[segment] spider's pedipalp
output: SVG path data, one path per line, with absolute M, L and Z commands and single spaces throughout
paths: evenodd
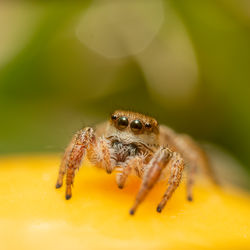
M 143 160 L 141 156 L 137 156 L 134 158 L 132 158 L 128 160 L 123 168 L 121 173 L 117 173 L 117 177 L 116 179 L 118 187 L 122 189 L 123 188 L 127 178 L 131 172 L 133 168 L 137 173 L 138 170 L 139 172 L 141 168 L 142 169 L 143 164 Z
M 148 193 L 152 188 L 159 178 L 163 169 L 165 168 L 169 161 L 172 156 L 172 152 L 168 149 L 161 147 L 160 147 L 155 154 L 149 163 L 146 167 L 146 171 L 144 175 L 142 183 L 139 191 L 136 197 L 136 199 L 133 206 L 130 211 L 130 213 L 132 216 L 135 212 L 138 206 L 144 199 Z
M 108 174 L 111 174 L 113 170 L 113 166 L 111 158 L 110 149 L 110 147 L 106 139 L 102 137 L 99 137 L 93 144 L 89 145 L 89 147 L 87 151 L 87 156 L 90 162 L 101 168 L 105 169 Z

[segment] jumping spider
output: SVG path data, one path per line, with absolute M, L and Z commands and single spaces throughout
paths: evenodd
M 60 166 L 56 188 L 61 188 L 64 176 L 66 173 L 66 200 L 70 199 L 72 195 L 71 190 L 76 170 L 80 167 L 82 160 L 86 156 L 90 162 L 98 167 L 105 169 L 110 174 L 115 168 L 117 171 L 117 184 L 119 188 L 123 188 L 129 174 L 135 174 L 142 179 L 142 184 L 129 214 L 134 214 L 139 204 L 141 203 L 157 181 L 162 178 L 168 178 L 168 187 L 157 208 L 157 212 L 161 212 L 164 207 L 180 183 L 185 164 L 188 166 L 187 179 L 187 200 L 192 201 L 192 191 L 194 175 L 196 167 L 202 167 L 209 175 L 213 180 L 214 177 L 204 152 L 189 136 L 175 133 L 173 130 L 163 125 L 159 126 L 157 121 L 153 118 L 139 113 L 118 110 L 113 113 L 107 123 L 97 126 L 96 131 L 91 127 L 87 127 L 76 133 L 66 150 Z

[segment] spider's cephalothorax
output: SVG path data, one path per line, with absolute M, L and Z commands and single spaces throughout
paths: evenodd
M 159 130 L 157 121 L 153 118 L 142 115 L 138 113 L 131 112 L 125 111 L 117 111 L 112 114 L 106 131 L 105 138 L 109 141 L 111 149 L 111 158 L 115 160 L 114 165 L 119 165 L 127 161 L 131 158 L 137 156 L 144 157 L 145 159 L 149 159 L 159 146 Z
M 169 128 L 165 126 L 159 126 L 157 121 L 153 118 L 139 113 L 118 110 L 113 113 L 108 122 L 100 125 L 95 130 L 89 127 L 83 129 L 76 133 L 66 150 L 60 168 L 56 188 L 62 187 L 63 179 L 66 172 L 66 200 L 71 198 L 71 190 L 76 170 L 80 167 L 82 159 L 86 156 L 90 162 L 110 173 L 115 169 L 117 170 L 117 183 L 119 188 L 123 188 L 128 175 L 135 174 L 142 179 L 142 184 L 130 213 L 133 214 L 138 206 L 143 200 L 149 191 L 160 178 L 168 175 L 168 187 L 162 199 L 157 208 L 157 212 L 161 212 L 166 203 L 170 198 L 177 187 L 179 186 L 184 168 L 184 160 L 188 163 L 187 196 L 188 200 L 192 200 L 193 175 L 197 166 L 203 167 L 210 175 L 210 177 L 214 179 L 205 154 L 189 136 L 185 135 L 179 135 Z

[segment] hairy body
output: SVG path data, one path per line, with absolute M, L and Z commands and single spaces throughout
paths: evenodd
M 74 179 L 76 170 L 80 167 L 81 162 L 86 155 L 90 162 L 98 167 L 105 169 L 107 173 L 111 173 L 115 168 L 117 171 L 117 184 L 119 188 L 123 188 L 127 178 L 130 174 L 135 174 L 142 179 L 142 184 L 129 214 L 134 214 L 138 206 L 144 199 L 148 193 L 159 179 L 166 177 L 168 178 L 168 187 L 157 208 L 160 213 L 180 183 L 185 165 L 188 167 L 187 178 L 187 200 L 192 201 L 192 190 L 195 171 L 197 167 L 202 167 L 214 182 L 215 180 L 205 153 L 189 136 L 177 134 L 169 128 L 163 125 L 159 126 L 157 121 L 153 118 L 139 113 L 119 110 L 112 114 L 109 121 L 96 127 L 96 130 L 89 127 L 83 129 L 76 133 L 72 140 L 66 149 L 59 169 L 59 173 L 56 188 L 62 187 L 64 175 L 66 174 L 66 199 L 70 199 L 72 195 L 72 186 Z

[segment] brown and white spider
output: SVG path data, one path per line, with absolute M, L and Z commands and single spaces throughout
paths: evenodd
M 188 166 L 187 179 L 187 200 L 192 201 L 192 191 L 194 174 L 197 167 L 202 167 L 209 175 L 213 180 L 214 177 L 204 152 L 189 136 L 175 133 L 173 130 L 163 125 L 159 126 L 157 121 L 153 118 L 139 113 L 117 110 L 111 116 L 109 122 L 97 126 L 96 130 L 90 127 L 85 128 L 76 133 L 72 140 L 66 149 L 60 167 L 56 188 L 61 188 L 64 176 L 66 173 L 66 199 L 70 199 L 72 195 L 71 190 L 76 170 L 80 167 L 82 160 L 86 156 L 90 162 L 98 167 L 105 169 L 110 174 L 115 168 L 117 171 L 117 184 L 119 188 L 123 188 L 129 174 L 135 174 L 143 180 L 133 206 L 130 211 L 130 215 L 134 214 L 138 206 L 144 199 L 148 193 L 159 179 L 168 178 L 168 187 L 157 208 L 160 213 L 180 183 L 185 164 Z

